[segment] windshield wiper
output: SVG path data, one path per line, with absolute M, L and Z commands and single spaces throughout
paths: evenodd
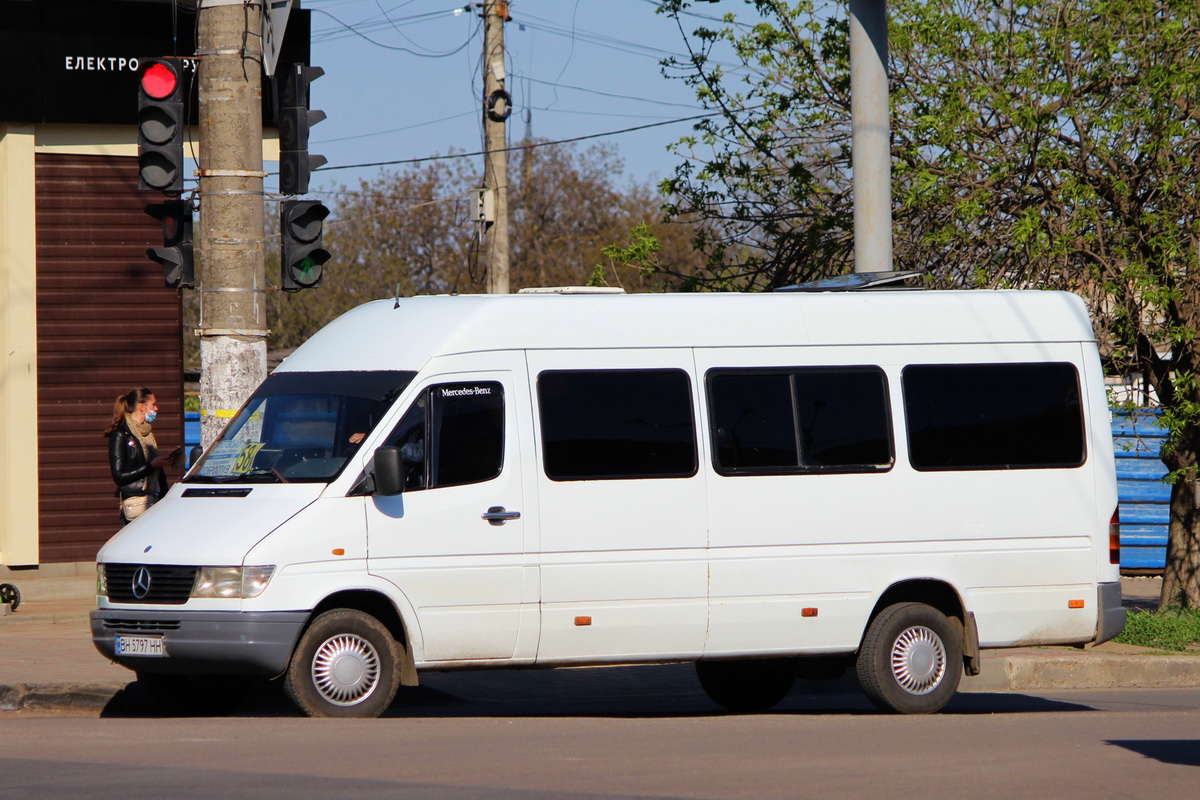
M 233 483 L 258 478 L 269 477 L 275 482 L 286 483 L 288 482 L 278 471 L 272 468 L 264 467 L 255 467 L 245 472 L 221 476 L 214 477 L 213 481 L 219 483 Z

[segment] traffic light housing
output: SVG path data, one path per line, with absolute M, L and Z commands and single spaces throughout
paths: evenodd
M 304 200 L 289 200 L 281 202 L 281 287 L 283 291 L 293 292 L 319 286 L 322 278 L 322 265 L 332 257 L 323 247 L 322 234 L 323 222 L 330 212 L 320 201 Z
M 280 193 L 291 195 L 308 193 L 311 171 L 327 163 L 325 156 L 308 154 L 310 128 L 326 118 L 326 114 L 319 110 L 309 110 L 309 84 L 324 74 L 324 69 L 293 62 L 279 64 L 274 77 L 278 100 L 278 117 L 280 144 Z
M 181 62 L 167 59 L 140 59 L 138 75 L 138 189 L 168 193 L 183 193 L 184 91 Z
M 145 213 L 161 221 L 163 233 L 163 247 L 147 249 L 146 256 L 162 266 L 165 284 L 169 288 L 194 288 L 195 282 L 192 233 L 193 227 L 193 216 L 190 201 L 169 200 L 159 204 L 146 205 Z

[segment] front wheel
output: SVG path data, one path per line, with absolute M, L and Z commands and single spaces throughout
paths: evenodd
M 770 659 L 766 660 L 724 661 L 696 661 L 696 670 L 701 686 L 710 699 L 727 709 L 741 713 L 752 713 L 764 711 L 779 703 L 788 693 L 793 686 L 796 674 L 796 664 L 790 659 Z
M 288 695 L 301 710 L 313 717 L 347 717 L 370 718 L 379 716 L 391 704 L 398 687 L 398 648 L 390 631 L 374 617 L 356 610 L 338 609 L 320 614 L 303 634 L 286 673 L 284 686 Z
M 886 607 L 869 625 L 857 658 L 856 667 L 861 688 L 871 702 L 884 711 L 907 714 L 936 713 L 947 704 L 956 691 L 962 674 L 963 664 L 960 641 L 950 620 L 937 610 L 925 604 L 910 602 Z

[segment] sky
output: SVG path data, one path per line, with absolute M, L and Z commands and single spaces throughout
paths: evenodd
M 326 156 L 329 165 L 313 174 L 311 196 L 320 197 L 342 185 L 356 189 L 360 179 L 370 180 L 384 169 L 403 170 L 403 163 L 382 168 L 352 166 L 482 150 L 482 22 L 477 8 L 455 0 L 302 0 L 302 6 L 312 11 L 311 63 L 326 72 L 310 86 L 310 108 L 324 110 L 329 117 L 311 129 L 309 152 Z M 656 182 L 672 174 L 677 158 L 666 147 L 690 132 L 693 121 L 669 122 L 704 112 L 684 82 L 663 77 L 660 60 L 687 52 L 680 30 L 671 18 L 655 13 L 656 0 L 512 0 L 505 30 L 507 85 L 515 107 L 507 126 L 510 143 L 529 135 L 545 140 L 593 137 L 576 145 L 614 144 L 625 164 L 622 182 Z M 742 15 L 748 8 L 739 0 L 711 3 L 699 2 L 685 24 L 687 32 L 729 11 Z M 604 134 L 656 123 L 669 123 L 628 133 Z M 484 157 L 472 156 L 481 171 Z

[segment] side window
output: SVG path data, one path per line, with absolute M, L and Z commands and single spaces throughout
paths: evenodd
M 504 429 L 504 406 L 502 385 L 491 382 L 467 384 L 443 384 L 426 389 L 406 413 L 385 443 L 400 447 L 406 470 L 406 491 L 446 487 L 487 481 L 499 475 L 503 461 Z
M 982 470 L 1074 467 L 1085 462 L 1084 432 L 1078 375 L 1074 365 L 1067 363 L 1012 364 L 912 365 L 903 370 L 903 381 L 910 456 L 913 467 L 919 470 Z
M 785 474 L 824 471 L 846 472 L 887 470 L 894 463 L 886 377 L 878 367 L 849 367 L 845 368 L 797 368 L 773 370 L 720 369 L 711 371 L 707 376 L 715 468 L 720 475 Z
M 710 413 L 715 445 L 715 461 L 720 472 L 734 473 L 783 471 L 794 470 L 800 465 L 790 374 L 782 373 L 768 373 L 711 372 L 708 379 Z
M 675 369 L 639 370 L 545 371 L 538 376 L 538 394 L 545 474 L 555 481 L 643 478 L 684 478 L 696 474 L 698 457 L 689 377 L 684 371 Z

